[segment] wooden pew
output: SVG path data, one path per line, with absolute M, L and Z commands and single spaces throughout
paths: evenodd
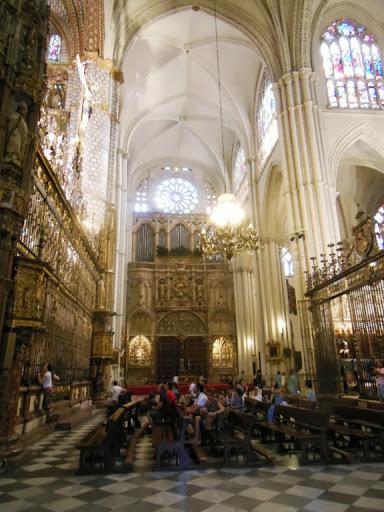
M 384 411 L 354 407 L 336 406 L 328 407 L 331 418 L 328 428 L 330 436 L 335 444 L 338 443 L 353 448 L 360 445 L 363 453 L 363 457 L 365 461 L 379 461 L 384 460 Z
M 260 466 L 265 464 L 264 459 L 260 459 L 260 453 L 255 450 L 252 444 L 252 431 L 255 420 L 253 414 L 247 414 L 237 411 L 229 410 L 228 415 L 223 424 L 223 431 L 219 432 L 212 432 L 211 437 L 213 449 L 218 446 L 222 446 L 224 451 L 224 466 L 233 466 L 233 454 L 237 464 L 255 466 Z M 244 460 L 238 461 L 241 454 Z
M 129 437 L 133 435 L 135 431 L 135 427 L 140 426 L 138 415 L 139 406 L 142 400 L 135 400 L 115 410 L 109 417 L 106 423 L 97 427 L 90 433 L 85 438 L 78 446 L 80 453 L 80 457 L 78 474 L 86 474 L 125 471 L 130 469 L 124 466 L 121 453 L 121 449 L 127 447 L 129 443 Z

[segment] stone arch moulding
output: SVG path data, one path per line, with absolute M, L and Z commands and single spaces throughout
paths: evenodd
M 114 50 L 114 57 L 118 67 L 122 67 L 124 57 L 129 47 L 143 29 L 157 19 L 180 10 L 192 8 L 196 3 L 190 0 L 153 0 L 150 5 L 144 1 L 135 12 L 130 13 L 130 16 L 124 15 L 124 11 L 127 7 L 127 0 L 115 0 L 113 11 L 113 18 L 116 28 L 116 42 Z M 271 34 L 274 34 L 273 26 L 266 8 L 260 8 L 257 12 L 264 15 L 262 23 L 257 20 L 256 13 L 247 12 L 240 8 L 236 1 L 224 0 L 217 7 L 217 17 L 238 29 L 251 40 L 255 47 L 264 58 L 272 76 L 277 80 L 283 73 L 277 41 Z M 207 14 L 215 15 L 216 0 L 200 0 L 198 7 Z
M 337 181 L 338 168 L 343 155 L 352 145 L 359 141 L 366 143 L 373 151 L 380 155 L 383 160 L 383 169 L 377 169 L 384 173 L 384 134 L 380 133 L 376 128 L 365 121 L 362 121 L 343 134 L 335 141 L 329 154 L 329 164 L 330 182 L 333 187 L 336 187 Z
M 166 314 L 160 319 L 156 328 L 156 336 L 164 335 L 183 336 L 199 336 L 207 334 L 207 330 L 206 325 L 202 318 L 196 314 L 189 311 L 180 310 L 172 312 Z

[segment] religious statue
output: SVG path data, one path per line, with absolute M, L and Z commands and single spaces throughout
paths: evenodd
M 200 279 L 196 281 L 196 299 L 199 300 L 203 298 L 203 288 L 202 279 L 201 281 Z
M 159 280 L 158 295 L 160 300 L 162 300 L 166 298 L 166 287 L 164 278 Z
M 78 129 L 78 133 L 81 138 L 85 134 L 85 130 L 87 126 L 89 120 L 92 113 L 92 94 L 89 87 L 86 79 L 85 72 L 86 66 L 90 61 L 81 62 L 79 55 L 76 55 L 76 62 L 80 80 L 82 85 L 82 101 L 80 117 L 80 123 Z
M 98 282 L 97 291 L 97 306 L 100 310 L 105 308 L 105 301 L 106 297 L 105 290 L 105 286 L 104 279 L 100 278 Z
M 9 117 L 7 129 L 7 134 L 4 158 L 5 162 L 13 163 L 18 166 L 22 166 L 28 141 L 28 126 L 26 120 L 28 109 L 26 102 L 21 102 L 17 107 L 16 111 Z

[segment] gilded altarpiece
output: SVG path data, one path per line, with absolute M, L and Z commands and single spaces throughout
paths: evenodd
M 125 376 L 127 382 L 135 383 L 152 382 L 170 378 L 177 374 L 182 382 L 203 374 L 212 382 L 224 381 L 236 373 L 236 359 L 237 351 L 235 337 L 232 273 L 225 263 L 204 261 L 199 252 L 197 236 L 207 219 L 205 215 L 134 214 L 133 253 L 135 260 L 128 264 L 127 314 L 126 340 L 123 359 L 126 371 Z M 146 340 L 145 358 L 135 356 L 133 341 L 139 339 Z

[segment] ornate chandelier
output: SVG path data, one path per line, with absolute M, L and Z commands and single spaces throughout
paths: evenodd
M 208 256 L 222 256 L 225 260 L 229 261 L 236 255 L 247 250 L 257 250 L 258 246 L 258 235 L 252 225 L 245 220 L 245 216 L 243 211 L 237 203 L 234 194 L 222 194 L 218 199 L 218 206 L 214 209 L 211 219 L 215 225 L 207 231 L 203 228 L 200 234 L 200 245 L 203 255 Z
M 244 251 L 257 249 L 258 236 L 252 225 L 246 221 L 244 212 L 236 200 L 235 196 L 230 193 L 225 193 L 218 197 L 218 204 L 213 210 L 211 217 L 214 226 L 207 231 L 203 228 L 200 234 L 200 247 L 204 256 L 220 256 L 229 262 L 236 255 Z M 217 22 L 217 13 L 215 9 L 216 58 L 217 62 L 219 102 L 220 112 L 220 118 L 221 138 L 223 165 L 225 161 L 222 106 L 219 52 Z

